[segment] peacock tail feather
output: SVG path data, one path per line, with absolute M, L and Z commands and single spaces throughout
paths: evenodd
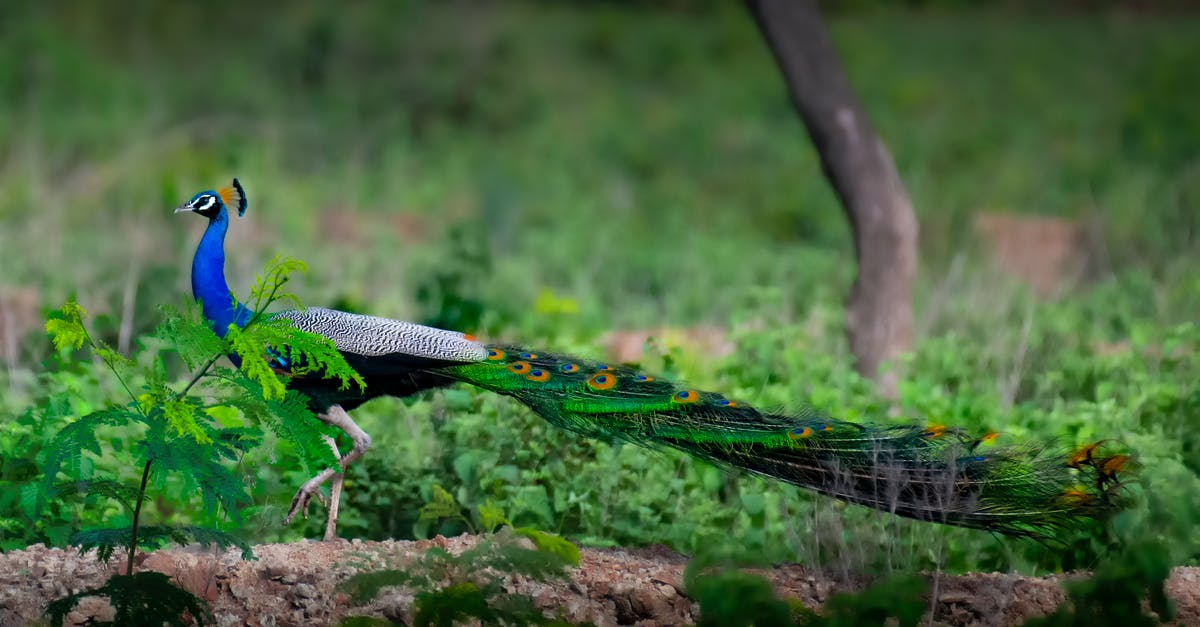
M 915 519 L 988 530 L 1015 536 L 1053 537 L 1085 518 L 1102 518 L 1125 504 L 1122 484 L 1117 477 L 1130 458 L 1122 454 L 1101 455 L 1102 445 L 1091 445 L 1073 452 L 1049 442 L 1002 447 L 994 444 L 997 434 L 972 435 L 962 430 L 940 426 L 880 426 L 839 421 L 811 411 L 788 413 L 761 410 L 719 394 L 692 389 L 628 368 L 512 346 L 488 346 L 484 361 L 444 367 L 441 372 L 454 379 L 514 398 L 557 426 L 590 437 L 674 448 L 714 463 L 785 481 L 829 496 Z
M 459 381 L 515 398 L 555 425 L 586 436 L 680 450 L 711 462 L 781 480 L 826 495 L 914 519 L 988 530 L 1010 535 L 1053 538 L 1085 519 L 1101 519 L 1127 505 L 1123 478 L 1131 458 L 1097 442 L 1072 451 L 1050 442 L 1032 442 L 1014 446 L 996 446 L 996 433 L 977 435 L 944 426 L 883 426 L 840 421 L 810 410 L 792 413 L 763 410 L 719 394 L 689 388 L 625 367 L 511 346 L 485 346 L 469 335 L 411 323 L 320 308 L 277 313 L 291 320 L 298 329 L 327 336 L 367 384 L 351 388 L 295 366 L 288 351 L 273 354 L 273 367 L 295 373 L 288 386 L 305 394 L 315 413 L 338 409 L 337 425 L 354 439 L 354 448 L 341 459 L 343 468 L 366 452 L 371 440 L 344 412 L 383 394 L 400 397 Z M 196 194 L 175 212 L 193 212 L 210 220 L 192 262 L 193 293 L 216 332 L 223 336 L 230 325 L 246 326 L 250 312 L 232 297 L 224 275 L 224 240 L 231 210 L 246 211 L 245 189 L 235 179 L 231 187 Z M 328 469 L 301 487 L 287 518 L 291 519 L 330 475 Z M 332 538 L 337 509 L 332 507 L 325 537 Z

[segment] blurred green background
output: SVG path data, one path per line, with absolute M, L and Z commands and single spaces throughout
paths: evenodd
M 896 162 L 921 221 L 916 347 L 897 403 L 887 402 L 853 372 L 842 329 L 842 301 L 855 272 L 848 228 L 764 42 L 741 4 L 729 2 L 298 2 L 293 3 L 67 1 L 0 4 L 0 293 L 0 482 L 14 488 L 29 482 L 43 439 L 58 429 L 31 410 L 55 393 L 72 390 L 77 415 L 106 403 L 114 385 L 58 361 L 40 328 L 44 313 L 74 294 L 105 339 L 128 351 L 160 320 L 157 307 L 189 298 L 188 265 L 204 221 L 170 212 L 193 193 L 241 178 L 251 209 L 230 228 L 229 281 L 243 294 L 267 258 L 284 253 L 310 262 L 309 279 L 295 288 L 306 302 L 477 331 L 486 338 L 626 360 L 762 405 L 814 405 L 844 419 L 941 423 L 1079 443 L 1113 437 L 1137 451 L 1151 505 L 1118 519 L 1118 527 L 1171 539 L 1179 564 L 1196 560 L 1200 534 L 1189 525 L 1200 488 L 1200 326 L 1200 80 L 1200 15 L 1180 2 L 1160 12 L 1135 3 L 830 2 L 826 19 L 854 86 Z M 607 445 L 559 433 L 507 399 L 455 388 L 404 402 L 380 399 L 355 413 L 377 446 L 350 476 L 340 532 L 373 539 L 461 532 L 462 526 L 417 523 L 418 508 L 440 484 L 470 508 L 492 499 L 514 519 L 593 545 L 665 544 L 684 552 L 718 544 L 774 560 L 836 565 L 847 573 L 870 568 L 1049 569 L 1088 565 L 1096 546 L 1048 547 L 898 520 L 754 478 L 729 475 L 679 454 Z M 242 531 L 256 541 L 295 539 L 318 528 L 278 527 L 279 514 L 304 478 L 281 450 L 244 461 L 261 509 Z M 1 547 L 64 541 L 68 529 L 112 514 L 78 508 L 2 530 Z M 183 522 L 202 515 L 185 487 L 164 481 L 149 517 Z M 0 518 L 22 521 L 20 490 L 5 490 Z M 1154 506 L 1169 514 L 1141 524 Z M 111 471 L 119 457 L 94 460 Z

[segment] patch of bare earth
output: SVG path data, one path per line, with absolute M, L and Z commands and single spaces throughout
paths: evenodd
M 139 556 L 139 569 L 159 571 L 173 577 L 180 585 L 208 601 L 219 625 L 334 625 L 345 615 L 369 615 L 411 623 L 412 595 L 401 589 L 389 589 L 368 605 L 356 607 L 335 587 L 354 573 L 410 559 L 437 545 L 457 554 L 476 544 L 478 537 L 462 536 L 425 541 L 347 542 L 322 543 L 309 541 L 280 545 L 261 545 L 254 549 L 257 560 L 244 562 L 235 551 L 218 553 L 196 549 L 172 549 Z M 695 623 L 698 609 L 682 588 L 687 557 L 662 548 L 637 549 L 583 549 L 581 564 L 568 581 L 540 583 L 513 576 L 508 582 L 509 591 L 530 595 L 550 615 L 602 625 L 675 625 Z M 125 563 L 119 551 L 107 564 L 73 551 L 36 546 L 0 555 L 0 626 L 18 626 L 39 620 L 48 601 L 69 593 L 99 586 Z M 1030 618 L 1052 612 L 1065 599 L 1058 577 L 1028 577 L 996 573 L 939 577 L 933 625 L 1018 625 Z M 800 599 L 807 607 L 818 608 L 831 594 L 861 589 L 860 582 L 843 582 L 795 564 L 757 571 L 771 579 L 780 595 Z M 1200 624 L 1200 568 L 1176 568 L 1167 587 L 1179 610 L 1178 624 Z M 91 618 L 110 619 L 112 610 L 103 600 L 84 604 L 69 616 L 69 625 L 83 625 Z

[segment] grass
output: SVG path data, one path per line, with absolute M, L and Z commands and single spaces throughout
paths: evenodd
M 899 405 L 888 405 L 851 372 L 841 329 L 841 299 L 854 275 L 848 229 L 764 45 L 746 14 L 726 9 L 658 9 L 636 4 L 514 3 L 495 6 L 361 3 L 341 11 L 302 1 L 283 14 L 222 2 L 113 11 L 84 2 L 21 2 L 0 23 L 0 189 L 0 287 L 34 287 L 44 308 L 75 294 L 115 341 L 125 321 L 133 337 L 155 326 L 158 303 L 177 303 L 188 294 L 186 269 L 202 224 L 168 212 L 194 192 L 238 176 L 248 188 L 251 209 L 229 234 L 229 276 L 241 293 L 264 261 L 279 252 L 304 258 L 314 270 L 300 292 L 308 302 L 481 329 L 486 336 L 600 356 L 607 330 L 706 324 L 728 329 L 735 355 L 718 359 L 694 349 L 651 349 L 644 365 L 762 405 L 812 403 L 850 420 L 905 419 L 998 429 L 1015 437 L 1056 436 L 1075 442 L 1117 437 L 1139 452 L 1150 493 L 1185 503 L 1197 491 L 1195 426 L 1200 410 L 1194 317 L 1200 302 L 1196 87 L 1189 70 L 1199 50 L 1196 18 L 1113 13 L 1066 15 L 997 11 L 847 14 L 829 23 L 856 88 L 896 160 L 922 221 L 919 343 Z M 351 479 L 342 529 L 369 537 L 412 535 L 421 503 L 441 484 L 470 506 L 496 498 L 516 521 L 598 544 L 736 545 L 776 560 L 828 561 L 841 567 L 1060 568 L 1092 560 L 1095 548 L 1061 551 L 889 519 L 750 478 L 728 476 L 678 455 L 586 442 L 558 433 L 506 400 L 455 389 L 406 402 L 378 400 L 357 413 L 379 446 Z M 1089 283 L 1045 301 L 995 273 L 970 223 L 981 209 L 1080 218 L 1096 225 L 1102 262 Z M 0 412 L 18 414 L 65 382 L 42 375 L 47 343 L 34 328 L 10 369 Z M 304 477 L 288 468 L 285 452 L 251 465 L 257 503 L 281 507 Z M 255 538 L 295 539 L 300 529 L 279 529 L 267 508 Z M 1175 545 L 1177 561 L 1193 560 L 1198 536 L 1191 530 Z

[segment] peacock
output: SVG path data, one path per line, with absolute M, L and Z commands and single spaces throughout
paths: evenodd
M 471 335 L 402 321 L 313 307 L 273 314 L 290 320 L 298 329 L 326 336 L 365 380 L 366 387 L 342 389 L 340 382 L 307 375 L 290 377 L 288 386 L 304 394 L 317 417 L 347 434 L 353 444 L 335 466 L 322 471 L 299 487 L 283 522 L 288 525 L 315 498 L 326 500 L 319 487 L 332 479 L 324 539 L 334 539 L 344 471 L 370 449 L 372 439 L 346 413 L 380 395 L 402 397 L 460 382 L 511 397 L 554 425 L 584 436 L 678 450 L 723 467 L 762 475 L 834 498 L 910 518 L 1016 536 L 1051 539 L 1085 519 L 1103 519 L 1127 504 L 1124 486 L 1130 458 L 1099 442 L 1072 451 L 1049 441 L 998 447 L 995 432 L 973 435 L 962 429 L 936 425 L 875 425 L 841 421 L 812 410 L 793 412 L 773 411 L 660 378 L 631 367 L 513 345 L 483 343 Z M 231 325 L 246 326 L 252 313 L 232 296 L 224 274 L 224 241 L 233 208 L 244 215 L 248 197 L 236 178 L 229 187 L 198 193 L 175 211 L 203 215 L 209 222 L 194 256 L 191 274 L 193 294 L 214 331 L 224 338 Z M 277 361 L 286 374 L 286 359 Z

